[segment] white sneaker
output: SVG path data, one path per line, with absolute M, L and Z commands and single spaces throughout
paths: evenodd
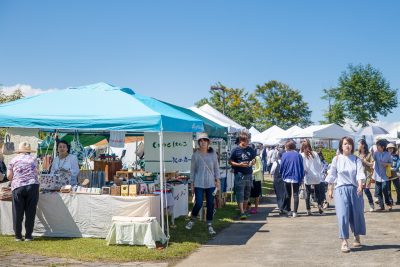
M 368 211 L 373 212 L 375 211 L 374 204 L 370 204 L 370 210 Z
M 216 233 L 211 225 L 209 226 L 208 227 L 208 231 L 210 235 L 215 235 Z
M 190 220 L 185 227 L 186 229 L 191 230 L 194 224 L 194 221 Z
M 293 218 L 296 218 L 298 216 L 297 213 L 298 212 L 293 212 L 292 215 Z

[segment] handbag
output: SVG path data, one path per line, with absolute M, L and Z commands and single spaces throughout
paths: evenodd
M 79 164 L 83 164 L 83 162 L 85 158 L 85 150 L 79 139 L 79 135 L 77 131 L 75 131 L 73 140 L 71 142 L 71 149 L 70 154 L 74 155 L 77 157 Z
M 392 172 L 391 167 L 392 166 L 388 165 L 386 167 L 386 176 L 389 178 L 393 177 L 392 176 Z
M 14 142 L 11 142 L 10 139 L 10 135 L 8 134 L 6 134 L 5 139 L 5 143 L 3 144 L 2 153 L 5 155 L 10 155 L 14 153 L 15 151 L 15 146 Z

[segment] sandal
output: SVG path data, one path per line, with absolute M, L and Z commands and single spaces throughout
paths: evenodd
M 341 251 L 344 253 L 349 253 L 350 251 L 349 247 L 348 246 L 347 242 L 343 243 L 342 242 Z

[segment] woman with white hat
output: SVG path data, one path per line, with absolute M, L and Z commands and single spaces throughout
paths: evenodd
M 32 241 L 33 239 L 32 234 L 33 230 L 37 204 L 39 199 L 39 185 L 36 158 L 29 154 L 36 151 L 31 150 L 31 145 L 26 142 L 19 143 L 19 149 L 15 152 L 19 154 L 11 160 L 8 167 L 7 177 L 11 181 L 12 199 L 12 203 L 13 223 L 16 241 L 22 241 L 22 223 L 25 214 L 25 241 Z
M 191 230 L 198 214 L 203 205 L 203 194 L 205 193 L 206 197 L 207 213 L 206 217 L 209 234 L 216 234 L 212 226 L 212 223 L 214 211 L 214 194 L 216 187 L 219 188 L 220 175 L 218 161 L 216 153 L 210 146 L 210 141 L 206 133 L 199 133 L 197 140 L 199 147 L 193 154 L 191 161 L 191 188 L 195 196 L 195 202 L 191 214 L 190 221 L 186 224 L 186 229 Z

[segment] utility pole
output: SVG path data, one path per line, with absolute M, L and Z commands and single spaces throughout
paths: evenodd
M 222 95 L 223 107 L 223 112 L 222 112 L 225 116 L 225 95 L 226 89 L 223 87 L 219 85 L 213 85 L 209 88 L 213 91 L 222 91 Z

